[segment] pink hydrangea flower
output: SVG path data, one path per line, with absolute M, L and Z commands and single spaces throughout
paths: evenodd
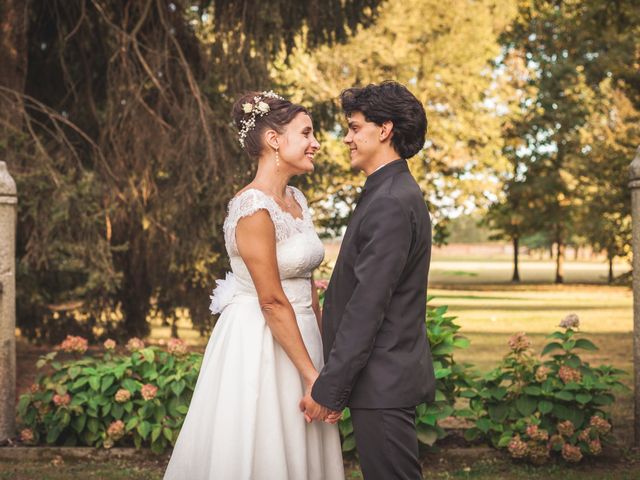
M 581 380 L 581 373 L 577 370 L 565 365 L 564 365 L 559 368 L 558 375 L 565 384 L 571 382 L 579 383 Z
M 29 444 L 34 442 L 35 438 L 35 436 L 32 430 L 28 428 L 26 428 L 20 431 L 20 438 L 23 443 L 25 443 Z
M 71 401 L 71 397 L 67 392 L 63 395 L 55 394 L 53 397 L 53 403 L 57 406 L 68 406 Z
M 126 348 L 131 352 L 133 352 L 141 350 L 145 348 L 145 346 L 144 342 L 140 339 L 136 337 L 132 337 L 127 343 Z
M 148 401 L 154 399 L 156 396 L 158 389 L 159 388 L 151 384 L 146 384 L 142 386 L 141 390 L 141 394 L 144 399 Z
M 588 443 L 590 453 L 597 456 L 598 455 L 602 452 L 602 447 L 601 443 L 599 439 L 594 439 Z
M 536 371 L 535 376 L 536 381 L 540 382 L 541 383 L 548 379 L 548 374 L 552 371 L 548 368 L 544 366 L 539 366 Z
M 562 436 L 566 437 L 570 437 L 574 434 L 575 430 L 575 427 L 573 423 L 569 420 L 565 420 L 565 421 L 558 423 L 557 427 L 558 431 Z
M 579 447 L 572 445 L 568 443 L 565 443 L 562 449 L 562 455 L 565 460 L 569 462 L 576 463 L 580 462 L 583 457 Z
M 578 440 L 582 441 L 583 442 L 587 442 L 590 440 L 591 432 L 591 427 L 587 427 L 587 428 L 581 431 L 578 435 Z
M 111 339 L 107 339 L 103 344 L 104 348 L 108 351 L 112 351 L 116 348 L 116 344 L 115 340 Z
M 526 443 L 522 441 L 519 435 L 515 435 L 510 441 L 508 445 L 508 450 L 513 458 L 523 458 L 527 455 L 528 451 L 528 447 Z
M 125 423 L 121 420 L 116 420 L 110 424 L 107 430 L 107 435 L 115 441 L 116 441 L 123 437 L 125 432 Z
M 119 403 L 124 403 L 128 401 L 131 397 L 131 392 L 125 389 L 120 389 L 116 392 L 115 397 L 115 401 Z
M 508 343 L 511 350 L 516 353 L 524 352 L 530 348 L 532 343 L 531 342 L 524 332 L 520 332 L 515 334 L 509 339 Z
M 82 337 L 78 336 L 74 336 L 68 335 L 64 341 L 60 344 L 58 348 L 63 351 L 69 353 L 78 353 L 83 354 L 87 351 L 88 347 L 88 340 Z
M 33 394 L 35 394 L 39 392 L 40 388 L 38 384 L 32 384 L 30 387 L 30 392 Z
M 552 435 L 549 440 L 549 446 L 553 448 L 557 448 L 558 449 L 563 447 L 564 443 L 565 443 L 563 438 L 562 435 L 556 434 L 557 435 Z
M 569 314 L 561 321 L 559 325 L 561 328 L 577 330 L 578 329 L 580 324 L 579 317 L 575 314 Z
M 547 430 L 541 429 L 536 425 L 529 425 L 526 430 L 527 435 L 534 440 L 546 442 L 549 437 Z
M 590 420 L 590 426 L 594 427 L 599 434 L 605 434 L 609 433 L 612 427 L 610 423 L 605 419 L 599 416 L 593 415 Z
M 178 356 L 183 356 L 188 353 L 188 349 L 186 344 L 183 340 L 176 338 L 170 338 L 167 344 L 167 349 L 169 353 Z

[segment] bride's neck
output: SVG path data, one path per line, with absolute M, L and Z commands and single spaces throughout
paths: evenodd
M 292 175 L 288 174 L 281 169 L 277 169 L 273 160 L 270 161 L 261 159 L 259 163 L 257 171 L 252 184 L 262 190 L 274 195 L 276 195 L 280 198 L 284 198 L 286 194 L 286 188 Z

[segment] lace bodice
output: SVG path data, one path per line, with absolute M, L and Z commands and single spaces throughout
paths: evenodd
M 276 252 L 280 277 L 284 290 L 292 305 L 306 308 L 311 306 L 311 294 L 310 279 L 312 271 L 319 266 L 324 257 L 324 248 L 315 231 L 305 197 L 299 190 L 293 187 L 289 187 L 302 210 L 302 218 L 296 218 L 282 209 L 272 197 L 257 189 L 248 189 L 232 199 L 229 204 L 227 216 L 224 223 L 225 246 L 230 259 L 233 275 L 224 280 L 217 280 L 218 286 L 213 295 L 212 311 L 222 310 L 236 295 L 257 296 L 250 274 L 238 251 L 235 234 L 238 221 L 244 217 L 249 216 L 262 209 L 268 212 L 274 225 L 276 238 Z

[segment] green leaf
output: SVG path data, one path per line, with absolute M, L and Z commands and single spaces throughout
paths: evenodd
M 46 439 L 47 444 L 54 444 L 62 432 L 62 429 L 58 427 L 52 427 L 48 432 Z
M 511 440 L 512 436 L 512 432 L 507 432 L 502 434 L 498 442 L 498 443 L 497 447 L 502 448 L 507 446 Z
M 85 415 L 81 415 L 76 417 L 72 420 L 72 427 L 76 432 L 80 433 L 84 430 L 87 420 L 87 416 Z
M 438 437 L 438 433 L 436 429 L 432 427 L 427 425 L 422 424 L 417 427 L 417 433 L 418 439 L 421 443 L 426 445 L 431 446 L 435 443 Z
M 516 400 L 516 407 L 521 414 L 525 416 L 529 416 L 536 410 L 537 406 L 537 401 L 535 398 L 525 395 Z
M 164 436 L 168 441 L 172 443 L 173 441 L 173 433 L 171 429 L 167 427 L 162 428 L 162 432 Z
M 549 413 L 553 410 L 553 403 L 546 400 L 543 400 L 538 403 L 538 411 L 543 414 L 543 415 Z
M 101 391 L 102 393 L 106 392 L 109 388 L 114 382 L 115 381 L 115 377 L 111 375 L 107 375 L 102 378 L 101 387 Z
M 76 390 L 85 385 L 88 383 L 91 377 L 81 377 L 72 384 L 71 389 L 75 391 Z
M 553 396 L 561 400 L 567 401 L 571 401 L 574 399 L 574 395 L 569 392 L 565 390 L 563 390 L 558 392 Z
M 140 352 L 145 360 L 147 362 L 151 363 L 153 362 L 155 358 L 155 354 L 152 348 L 146 348 L 140 351 Z
M 591 351 L 595 351 L 599 349 L 598 348 L 597 346 L 587 339 L 582 338 L 577 340 L 576 339 L 575 348 L 579 348 Z
M 589 403 L 593 397 L 590 394 L 586 393 L 580 393 L 575 396 L 576 401 L 584 405 L 585 404 Z
M 489 390 L 490 395 L 494 398 L 498 400 L 501 400 L 507 395 L 508 391 L 506 388 L 502 387 L 496 387 Z
M 131 430 L 137 426 L 139 422 L 139 418 L 137 417 L 131 417 L 127 422 L 125 426 L 127 432 Z
M 151 441 L 152 443 L 156 441 L 162 432 L 162 425 L 157 425 L 153 427 L 151 434 Z
M 354 450 L 356 446 L 355 442 L 355 438 L 354 435 L 349 436 L 343 440 L 342 445 L 342 451 L 345 452 L 349 452 Z
M 89 378 L 89 383 L 91 388 L 96 391 L 99 391 L 100 387 L 100 378 L 97 376 L 93 376 Z
M 446 377 L 450 375 L 451 373 L 451 369 L 449 368 L 445 368 L 443 369 L 437 369 L 435 372 L 435 378 L 437 379 L 441 379 Z
M 432 350 L 432 354 L 434 357 L 439 356 L 447 355 L 453 352 L 454 350 L 454 345 L 449 343 L 442 343 L 438 345 Z
M 549 353 L 554 350 L 558 349 L 562 349 L 563 347 L 560 343 L 556 342 L 551 342 L 544 347 L 541 353 L 541 357 Z
M 523 389 L 523 391 L 529 395 L 538 396 L 541 394 L 541 388 L 537 386 L 528 386 Z
M 477 439 L 480 435 L 481 433 L 479 429 L 475 428 L 472 428 L 467 430 L 464 434 L 464 438 L 468 441 L 473 441 Z
M 97 419 L 93 418 L 89 418 L 87 422 L 87 428 L 91 433 L 96 434 L 97 434 L 99 427 L 99 423 Z
M 483 432 L 483 433 L 487 433 L 491 428 L 492 427 L 492 423 L 489 419 L 485 418 L 480 418 L 476 423 L 477 428 Z
M 78 366 L 73 366 L 68 370 L 68 374 L 71 379 L 75 379 L 81 372 L 81 368 Z
M 152 428 L 150 423 L 146 421 L 142 421 L 142 422 L 138 424 L 136 428 L 138 432 L 143 439 L 146 439 L 149 435 L 151 431 L 151 427 Z
M 188 406 L 186 405 L 178 405 L 180 406 L 176 407 L 176 411 L 181 414 L 186 415 L 188 411 Z
M 181 394 L 185 387 L 186 386 L 184 380 L 179 380 L 171 384 L 171 390 L 176 394 L 174 395 L 178 396 Z
M 502 423 L 507 418 L 509 410 L 508 405 L 501 403 L 496 405 L 492 405 L 488 407 L 488 412 L 492 420 L 497 423 Z
M 571 339 L 564 342 L 563 341 L 562 347 L 565 351 L 569 351 L 573 349 L 574 348 L 576 344 L 576 340 Z

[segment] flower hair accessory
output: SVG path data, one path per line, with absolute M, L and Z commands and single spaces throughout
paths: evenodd
M 249 114 L 248 118 L 244 119 L 240 122 L 242 126 L 239 132 L 239 141 L 242 147 L 245 148 L 245 139 L 249 131 L 256 127 L 255 126 L 256 116 L 264 116 L 270 112 L 270 105 L 262 100 L 265 98 L 273 98 L 281 100 L 285 99 L 271 90 L 269 91 L 265 91 L 253 98 L 253 103 L 249 102 L 241 104 L 244 114 Z

